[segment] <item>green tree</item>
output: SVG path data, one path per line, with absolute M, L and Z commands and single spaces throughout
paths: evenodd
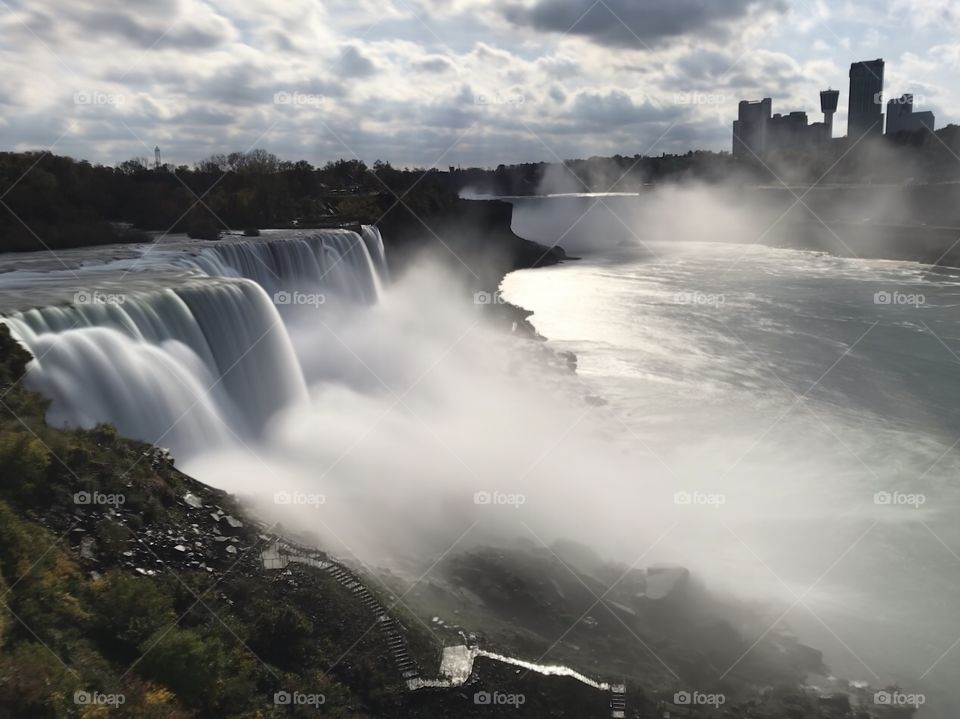
M 203 638 L 193 631 L 177 628 L 160 630 L 141 644 L 140 649 L 144 656 L 139 666 L 139 672 L 144 676 L 169 688 L 188 706 L 196 708 L 215 705 L 224 681 L 223 673 L 227 662 L 222 644 L 215 638 Z
M 6 495 L 28 496 L 41 484 L 50 463 L 50 453 L 38 438 L 25 432 L 10 432 L 0 435 L 0 488 Z
M 160 590 L 153 581 L 118 571 L 112 571 L 96 584 L 94 590 L 94 606 L 96 610 L 96 625 L 107 637 L 118 640 L 132 649 L 140 645 L 151 636 L 176 621 L 171 598 Z
M 254 652 L 264 660 L 289 670 L 296 670 L 309 662 L 316 642 L 313 638 L 313 624 L 292 606 L 284 605 L 270 607 L 258 616 L 251 630 L 250 645 Z

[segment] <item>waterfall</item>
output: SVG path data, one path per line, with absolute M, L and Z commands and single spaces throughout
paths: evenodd
M 355 302 L 374 302 L 380 292 L 380 274 L 386 271 L 382 240 L 377 228 L 364 227 L 361 234 L 346 230 L 331 230 L 315 231 L 274 239 L 272 233 L 262 239 L 253 241 L 211 243 L 195 254 L 175 258 L 173 263 L 194 268 L 208 275 L 218 277 L 243 277 L 254 281 L 272 296 L 278 292 L 328 292 Z
M 381 234 L 379 230 L 376 226 L 362 226 L 362 236 L 368 251 L 379 273 L 384 279 L 388 279 L 389 275 L 384 246 Z
M 34 307 L 11 314 L 3 320 L 33 356 L 26 383 L 51 399 L 50 424 L 89 427 L 106 420 L 116 425 L 123 435 L 171 447 L 178 456 L 187 457 L 234 443 L 255 441 L 270 417 L 278 411 L 307 401 L 307 385 L 284 319 L 285 314 L 300 309 L 291 305 L 291 292 L 365 305 L 377 301 L 386 267 L 381 236 L 375 228 L 363 228 L 362 234 L 343 230 L 271 234 L 259 239 L 146 245 L 136 275 L 128 269 L 110 284 L 110 261 L 85 274 L 98 286 L 76 294 L 73 303 Z M 151 286 L 151 271 L 167 271 L 172 267 L 192 271 L 174 280 L 162 272 Z M 16 289 L 17 270 L 3 275 L 3 287 Z M 85 278 L 83 269 L 69 279 L 74 290 L 77 276 Z

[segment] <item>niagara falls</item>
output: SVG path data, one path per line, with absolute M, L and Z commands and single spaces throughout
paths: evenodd
M 960 123 L 957 0 L 835 2 L 648 0 L 295 0 L 291 2 L 10 0 L 0 3 L 0 611 L 0 719 L 955 719 L 960 709 Z

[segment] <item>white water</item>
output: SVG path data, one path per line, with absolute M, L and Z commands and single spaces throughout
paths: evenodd
M 879 686 L 895 679 L 908 691 L 927 694 L 923 716 L 956 717 L 958 695 L 954 680 L 960 670 L 960 542 L 957 439 L 960 434 L 960 341 L 960 272 L 907 263 L 840 259 L 805 252 L 708 243 L 653 243 L 646 252 L 623 248 L 557 268 L 514 273 L 503 283 L 506 298 L 535 311 L 532 320 L 553 346 L 578 354 L 580 380 L 611 403 L 599 411 L 622 426 L 621 441 L 639 447 L 648 460 L 637 464 L 637 481 L 657 485 L 648 493 L 697 492 L 722 497 L 722 506 L 689 506 L 661 545 L 666 555 L 746 597 L 777 596 L 785 621 L 809 643 L 825 651 L 828 664 L 843 675 Z M 923 494 L 921 507 L 877 505 L 876 492 Z M 876 292 L 925 295 L 923 306 L 875 304 Z
M 308 393 L 305 378 L 281 313 L 291 318 L 304 311 L 341 307 L 376 302 L 386 269 L 380 232 L 367 227 L 362 235 L 340 230 L 292 233 L 269 233 L 264 239 L 200 243 L 177 241 L 122 250 L 116 258 L 112 247 L 69 254 L 66 268 L 48 263 L 38 268 L 16 255 L 7 260 L 10 271 L 0 276 L 0 292 L 9 302 L 18 301 L 22 291 L 33 289 L 39 268 L 47 286 L 35 300 L 39 307 L 14 313 L 5 320 L 34 357 L 28 382 L 53 400 L 49 422 L 89 427 L 101 421 L 112 421 L 124 435 L 170 446 L 182 459 L 256 440 L 273 414 L 307 403 Z M 73 298 L 70 304 L 52 303 Z
M 471 647 L 464 645 L 444 646 L 439 673 L 446 679 L 440 680 L 415 680 L 412 684 L 416 687 L 452 687 L 461 686 L 467 682 L 472 675 L 476 659 L 480 657 L 541 674 L 545 676 L 559 676 L 572 678 L 597 690 L 607 691 L 611 688 L 609 684 L 596 681 L 568 667 L 560 665 L 544 665 L 483 650 L 477 647 Z

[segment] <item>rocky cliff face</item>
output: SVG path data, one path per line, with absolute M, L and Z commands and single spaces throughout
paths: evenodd
M 560 246 L 549 247 L 519 237 L 512 230 L 513 205 L 497 200 L 461 200 L 450 206 L 418 213 L 399 202 L 377 223 L 388 249 L 387 254 L 393 269 L 401 269 L 420 253 L 428 252 L 450 265 L 452 269 L 469 277 L 478 289 L 494 291 L 505 273 L 516 269 L 552 265 L 569 258 Z

